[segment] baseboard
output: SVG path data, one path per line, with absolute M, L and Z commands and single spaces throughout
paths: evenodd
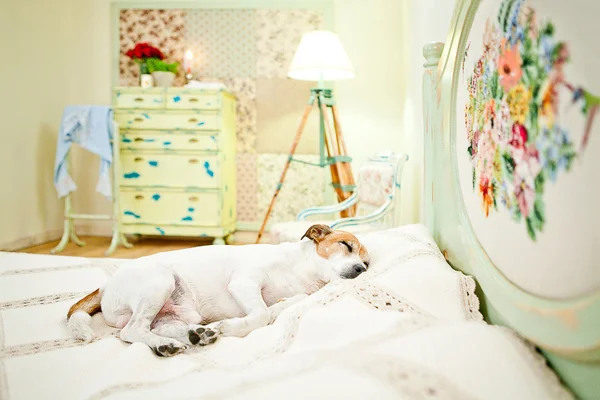
M 236 224 L 237 231 L 259 232 L 262 222 L 257 221 L 253 222 L 242 221 L 238 221 Z M 267 224 L 266 228 L 267 232 L 270 227 L 270 224 Z
M 104 221 L 84 220 L 75 221 L 75 227 L 76 233 L 80 236 L 112 237 L 112 221 Z
M 63 233 L 63 229 L 54 229 L 14 240 L 0 244 L 0 251 L 13 251 L 35 246 L 54 241 L 59 240 Z M 81 220 L 75 222 L 75 227 L 76 233 L 80 236 L 95 236 L 108 237 L 112 236 L 112 227 L 110 222 L 104 221 L 87 221 Z M 262 222 L 258 221 L 251 222 L 244 221 L 236 223 L 237 231 L 240 232 L 257 233 L 260 229 Z M 265 231 L 268 232 L 271 224 L 267 224 Z
M 62 237 L 63 229 L 52 229 L 32 235 L 20 238 L 3 243 L 0 243 L 0 251 L 14 251 L 43 244 L 50 242 L 59 240 Z M 80 236 L 97 236 L 108 237 L 112 236 L 112 228 L 110 222 L 102 221 L 75 221 L 75 227 L 76 233 Z
M 14 251 L 42 244 L 60 239 L 62 235 L 62 230 L 55 229 L 57 230 L 50 230 L 36 234 L 20 238 L 7 242 L 0 244 L 0 251 Z

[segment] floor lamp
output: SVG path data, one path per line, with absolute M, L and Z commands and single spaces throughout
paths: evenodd
M 311 90 L 309 99 L 301 119 L 287 160 L 259 232 L 255 243 L 259 243 L 290 165 L 292 161 L 302 162 L 320 167 L 330 166 L 332 184 L 339 202 L 346 200 L 355 189 L 355 185 L 350 163 L 352 159 L 348 156 L 342 133 L 339 116 L 333 95 L 333 90 L 324 88 L 324 82 L 355 78 L 354 69 L 337 35 L 327 31 L 313 31 L 304 34 L 293 58 L 288 75 L 292 79 L 318 82 L 317 87 Z M 320 159 L 318 164 L 309 163 L 294 158 L 295 152 L 310 114 L 316 102 L 319 114 L 320 140 Z M 356 213 L 353 207 L 341 212 L 341 217 L 351 217 Z M 333 129 L 331 123 L 333 120 Z

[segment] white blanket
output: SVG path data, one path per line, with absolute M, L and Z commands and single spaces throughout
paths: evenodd
M 0 399 L 284 399 L 422 399 L 559 399 L 571 397 L 537 353 L 520 338 L 507 329 L 486 324 L 479 313 L 474 281 L 449 267 L 423 226 L 416 225 L 361 235 L 361 239 L 373 256 L 370 270 L 356 279 L 330 285 L 284 312 L 274 324 L 253 332 L 245 338 L 221 338 L 213 345 L 191 350 L 169 359 L 159 358 L 144 344 L 124 344 L 116 337 L 117 331 L 104 326 L 101 313 L 93 318 L 97 340 L 85 346 L 70 338 L 65 325 L 65 315 L 71 304 L 81 296 L 99 287 L 117 267 L 121 260 L 81 258 L 0 253 Z

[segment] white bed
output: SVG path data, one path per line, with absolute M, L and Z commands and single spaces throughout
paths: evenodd
M 400 398 L 497 399 L 540 399 L 571 398 L 541 357 L 511 330 L 486 324 L 481 317 L 473 279 L 451 269 L 423 225 L 415 225 L 362 235 L 361 239 L 372 252 L 372 268 L 357 279 L 329 286 L 283 313 L 273 325 L 255 331 L 245 338 L 221 338 L 214 345 L 192 350 L 169 359 L 159 358 L 144 344 L 124 344 L 115 336 L 116 331 L 103 325 L 101 313 L 94 316 L 95 341 L 85 345 L 70 338 L 65 325 L 66 312 L 75 299 L 101 285 L 123 260 L 0 253 L 0 399 L 172 399 L 359 398 L 396 399 Z

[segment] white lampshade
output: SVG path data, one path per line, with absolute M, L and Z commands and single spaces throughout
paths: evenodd
M 298 80 L 315 81 L 330 81 L 347 79 L 351 79 L 355 77 L 354 69 L 339 39 L 338 35 L 334 33 L 326 31 L 314 31 L 305 33 L 302 37 L 293 59 L 288 73 L 288 77 Z

